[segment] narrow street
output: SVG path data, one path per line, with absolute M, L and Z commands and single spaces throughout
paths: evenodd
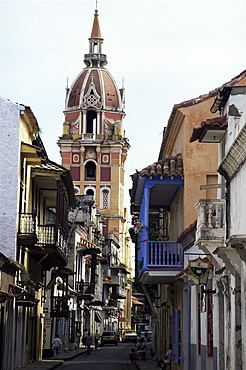
M 83 354 L 72 361 L 68 361 L 63 365 L 62 369 L 67 370 L 78 370 L 84 368 L 88 370 L 100 369 L 101 370 L 122 370 L 135 369 L 134 365 L 130 364 L 129 354 L 132 347 L 132 343 L 119 343 L 119 346 L 111 345 L 106 345 L 103 347 L 99 347 L 97 351 L 93 350 L 90 355 Z

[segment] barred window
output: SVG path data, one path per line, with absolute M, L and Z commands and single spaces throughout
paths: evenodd
M 109 191 L 108 189 L 104 189 L 102 192 L 102 208 L 104 209 L 108 209 L 109 207 Z

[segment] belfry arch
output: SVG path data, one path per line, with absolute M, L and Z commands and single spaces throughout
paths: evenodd
M 96 111 L 92 110 L 88 110 L 86 116 L 86 133 L 95 133 L 96 135 L 97 119 L 97 115 Z

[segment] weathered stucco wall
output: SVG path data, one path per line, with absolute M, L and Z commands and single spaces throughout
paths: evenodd
M 246 183 L 246 164 L 244 164 L 240 171 L 234 178 L 231 182 L 230 193 L 230 199 L 234 201 L 232 201 L 230 206 L 231 210 L 230 221 L 231 225 L 230 230 L 230 235 L 246 234 L 246 215 L 245 211 L 246 207 L 246 196 L 244 191 Z
M 0 251 L 10 258 L 15 259 L 16 238 L 17 236 L 16 230 L 17 218 L 17 203 L 19 188 L 18 174 L 19 164 L 20 142 L 19 138 L 20 134 L 20 110 L 25 108 L 2 98 L 0 98 L 0 146 L 1 148 L 0 155 L 0 225 L 4 225 L 4 227 L 0 227 Z

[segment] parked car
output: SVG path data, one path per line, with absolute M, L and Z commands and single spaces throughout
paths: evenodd
M 106 331 L 102 333 L 101 338 L 101 346 L 103 346 L 105 344 L 113 344 L 118 345 L 118 338 L 115 332 L 111 331 Z
M 131 330 L 127 330 L 123 333 L 122 340 L 124 342 L 133 342 L 135 343 L 137 339 L 137 335 L 136 331 Z

